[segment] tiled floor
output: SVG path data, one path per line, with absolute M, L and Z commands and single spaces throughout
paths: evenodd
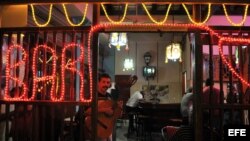
M 161 141 L 161 134 L 159 133 L 152 133 L 152 139 L 149 138 L 151 137 L 148 137 L 145 139 L 136 136 L 136 133 L 133 133 L 132 136 L 131 134 L 129 138 L 127 138 L 128 124 L 128 120 L 124 120 L 122 121 L 118 121 L 116 127 L 116 140 L 114 141 L 144 141 L 142 140 L 147 141 Z
M 124 120 L 117 122 L 116 129 L 116 141 L 136 141 L 136 139 L 137 139 L 135 135 L 131 135 L 131 137 L 129 138 L 127 138 L 128 124 L 128 120 Z

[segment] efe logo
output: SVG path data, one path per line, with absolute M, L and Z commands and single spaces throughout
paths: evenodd
M 228 136 L 246 136 L 246 129 L 228 129 Z
M 248 125 L 225 125 L 224 128 L 224 141 L 229 141 L 233 139 L 236 140 L 234 139 L 239 139 L 241 141 L 249 141 L 250 139 L 250 126 Z

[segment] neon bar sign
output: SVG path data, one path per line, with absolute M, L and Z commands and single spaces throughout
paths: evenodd
M 64 101 L 65 97 L 65 71 L 68 70 L 75 73 L 79 75 L 80 91 L 79 98 L 81 102 L 91 102 L 92 95 L 91 97 L 87 99 L 84 98 L 84 75 L 82 71 L 80 71 L 76 68 L 76 64 L 78 63 L 82 63 L 84 60 L 84 47 L 79 44 L 71 43 L 65 45 L 62 51 L 61 58 L 62 58 L 61 65 L 61 76 L 62 80 L 61 85 L 61 91 L 59 95 L 55 93 L 56 85 L 56 62 L 57 58 L 55 50 L 50 47 L 46 45 L 38 45 L 34 48 L 32 62 L 32 74 L 33 80 L 32 95 L 28 97 L 28 88 L 26 83 L 20 80 L 16 77 L 12 76 L 11 71 L 11 70 L 15 70 L 22 65 L 24 65 L 27 60 L 27 54 L 23 47 L 21 45 L 15 44 L 10 46 L 7 51 L 6 58 L 6 85 L 4 95 L 4 100 L 9 101 L 31 101 L 36 99 L 38 88 L 37 90 L 38 84 L 39 83 L 45 83 L 48 81 L 52 82 L 51 83 L 50 92 L 50 99 L 48 100 L 55 101 Z M 51 54 L 51 58 L 52 64 L 51 74 L 49 75 L 38 76 L 38 72 L 37 67 L 38 67 L 37 62 L 40 58 L 39 53 L 39 51 L 43 51 L 46 50 L 46 53 L 50 53 Z M 19 96 L 11 97 L 9 91 L 9 81 L 11 80 L 22 85 L 23 90 L 21 94 Z M 74 61 L 66 63 L 66 49 L 76 48 L 80 49 L 80 55 Z M 22 58 L 13 64 L 11 64 L 10 57 L 14 50 L 19 50 L 22 54 Z M 47 62 L 43 62 L 41 63 L 45 63 Z

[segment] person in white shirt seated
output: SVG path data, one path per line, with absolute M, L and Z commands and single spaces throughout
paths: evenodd
M 129 123 L 128 134 L 135 130 L 134 125 L 134 114 L 131 113 L 136 113 L 138 110 L 138 106 L 139 100 L 143 99 L 144 95 L 144 92 L 142 91 L 136 91 L 129 99 L 126 104 L 126 112 L 128 113 L 129 117 Z
M 183 124 L 185 125 L 189 125 L 192 124 L 193 120 L 192 121 L 193 115 L 192 117 L 193 109 L 193 91 L 192 87 L 190 88 L 189 88 L 186 94 L 182 97 L 181 104 L 181 112 L 183 120 Z

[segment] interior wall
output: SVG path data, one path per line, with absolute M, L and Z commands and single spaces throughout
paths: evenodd
M 115 56 L 115 49 L 111 49 L 109 53 L 107 55 L 103 61 L 103 67 L 106 73 L 110 74 L 112 80 L 114 81 L 115 79 L 115 67 L 114 69 L 115 63 L 115 58 L 114 60 Z
M 0 6 L 0 28 L 1 26 L 2 21 L 1 23 L 2 20 L 2 16 L 3 6 Z
M 192 87 L 192 71 L 191 67 L 192 69 L 191 58 L 191 47 L 190 38 L 189 34 L 186 34 L 185 37 L 185 48 L 183 48 L 183 53 L 184 51 L 183 58 L 183 75 L 185 71 L 186 74 L 186 90 L 191 87 Z
M 168 44 L 172 42 L 173 39 L 172 34 L 168 33 L 158 34 L 160 33 L 129 33 L 128 35 L 129 45 L 129 52 L 122 48 L 121 51 L 115 51 L 115 74 L 117 75 L 128 74 L 126 75 L 134 74 L 138 76 L 138 80 L 136 84 L 131 87 L 131 94 L 138 90 L 142 90 L 142 86 L 147 85 L 169 85 L 169 93 L 163 96 L 159 97 L 161 103 L 165 103 L 172 102 L 170 103 L 180 102 L 182 95 L 182 74 L 183 68 L 182 63 L 169 61 L 166 65 L 165 60 L 165 48 Z M 143 57 L 146 52 L 150 52 L 152 56 L 151 62 L 149 65 L 157 67 L 157 73 L 154 79 L 151 79 L 148 81 L 144 78 L 142 72 L 142 68 L 146 65 Z M 134 59 L 135 65 L 135 70 L 129 71 L 123 71 L 123 62 L 126 57 L 130 57 Z M 181 41 L 183 34 L 179 35 L 175 35 L 174 41 Z
M 13 5 L 9 6 L 2 6 L 0 9 L 0 26 L 3 27 L 23 27 L 27 26 L 28 14 L 28 6 L 26 5 Z
M 98 38 L 99 56 L 99 60 L 98 65 L 100 70 L 102 70 L 106 73 L 108 73 L 111 77 L 112 81 L 115 81 L 115 50 L 116 52 L 115 48 L 110 48 L 109 45 L 109 41 L 108 43 L 109 38 L 108 34 L 102 33 L 100 33 Z

